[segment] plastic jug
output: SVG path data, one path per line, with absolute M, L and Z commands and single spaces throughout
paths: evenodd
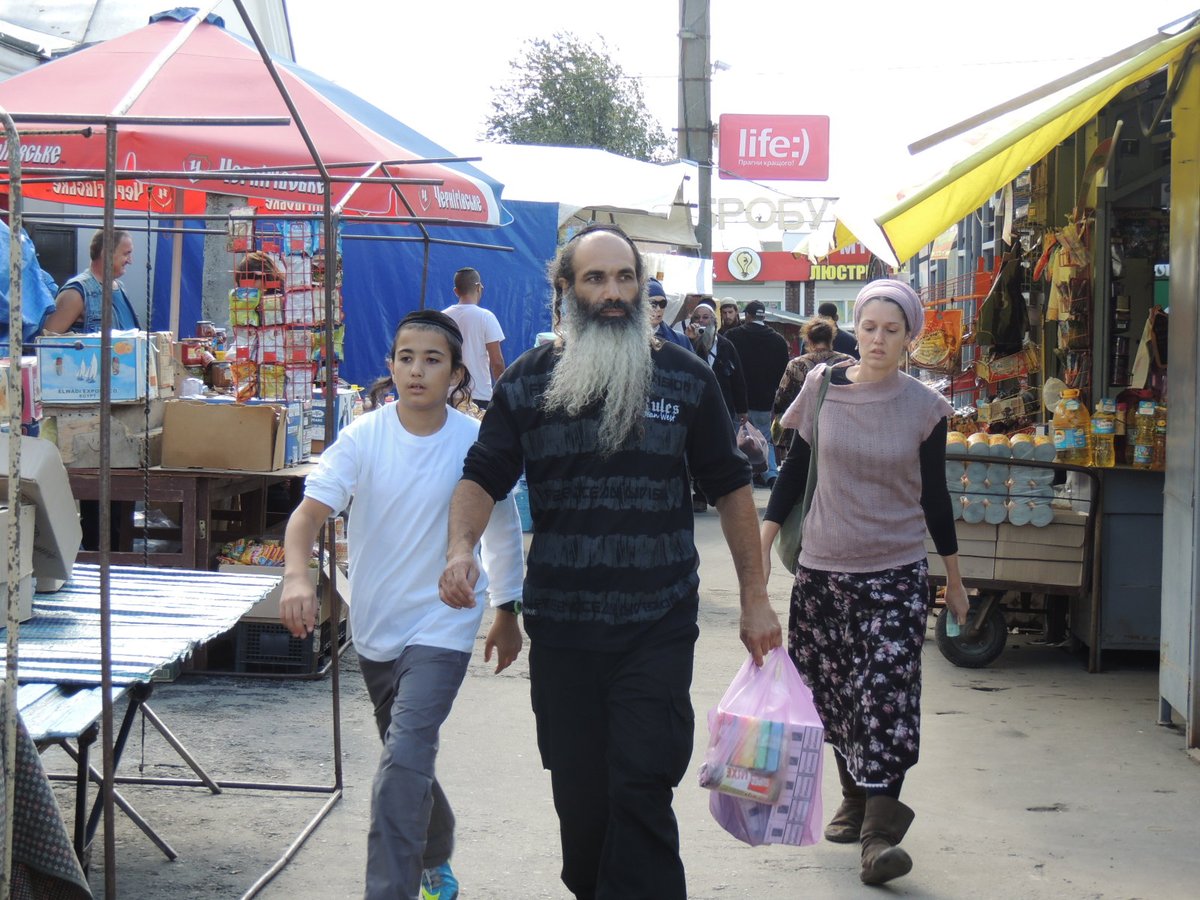
M 1084 404 L 1080 402 L 1078 389 L 1065 389 L 1055 409 L 1052 422 L 1057 462 L 1087 466 L 1092 464 L 1090 416 Z
M 1153 462 L 1153 453 L 1155 438 L 1156 420 L 1154 400 L 1145 400 L 1139 402 L 1135 420 L 1135 427 L 1133 439 L 1134 451 L 1132 465 L 1139 469 L 1151 469 Z
M 1100 399 L 1096 405 L 1096 413 L 1092 420 L 1092 447 L 1093 463 L 1096 467 L 1105 468 L 1115 466 L 1115 448 L 1114 444 L 1116 403 L 1111 399 Z

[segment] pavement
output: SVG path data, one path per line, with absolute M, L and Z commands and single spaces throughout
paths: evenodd
M 1200 768 L 1186 751 L 1181 730 L 1157 725 L 1157 660 L 1151 655 L 1106 654 L 1107 672 L 1088 675 L 1082 655 L 1013 635 L 1001 657 L 984 670 L 957 669 L 942 657 L 931 637 L 924 651 L 922 762 L 908 774 L 903 798 L 917 813 L 904 845 L 916 863 L 911 874 L 879 889 L 860 885 L 856 845 L 746 847 L 725 833 L 708 814 L 708 794 L 695 783 L 707 740 L 705 714 L 717 702 L 746 655 L 737 638 L 737 584 L 714 510 L 697 517 L 697 541 L 701 556 L 701 626 L 693 691 L 697 722 L 692 771 L 677 792 L 676 804 L 691 899 L 726 900 L 775 897 L 848 898 L 891 896 L 922 898 L 1193 898 L 1200 895 Z M 537 759 L 525 656 L 499 677 L 482 661 L 482 636 L 465 683 L 443 732 L 437 772 L 459 818 L 454 866 L 465 900 L 569 898 L 560 881 L 557 827 L 546 774 Z M 174 789 L 126 787 L 123 791 L 175 844 L 181 859 L 167 863 L 124 818 L 117 824 L 121 894 L 134 897 L 237 897 L 280 855 L 324 798 L 257 792 L 214 796 Z M 192 676 L 157 690 L 153 707 L 194 751 L 256 769 L 272 779 L 329 781 L 330 678 L 310 683 Z M 341 695 L 345 796 L 285 869 L 259 896 L 272 899 L 361 897 L 370 785 L 379 750 L 371 713 L 352 652 L 342 662 Z M 785 624 L 791 579 L 776 566 L 769 585 L 776 610 Z M 827 753 L 824 790 L 826 819 L 838 801 L 837 775 Z M 149 773 L 169 763 L 152 736 L 139 749 Z M 754 491 L 761 509 L 768 492 Z

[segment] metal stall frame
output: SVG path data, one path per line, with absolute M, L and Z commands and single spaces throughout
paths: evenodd
M 30 114 L 4 115 L 10 163 L 0 171 L 0 180 L 8 181 L 10 196 L 9 220 L 13 231 L 10 305 L 11 341 L 21 349 L 20 262 L 21 183 L 104 179 L 103 231 L 110 236 L 115 228 L 116 136 L 121 124 L 206 126 L 213 125 L 296 125 L 314 162 L 309 166 L 286 167 L 291 178 L 321 182 L 323 236 L 327 251 L 336 247 L 339 222 L 412 223 L 421 231 L 420 237 L 364 237 L 370 239 L 421 241 L 425 244 L 421 299 L 424 306 L 431 243 L 509 251 L 513 248 L 434 238 L 426 226 L 459 224 L 447 219 L 417 215 L 398 188 L 402 183 L 442 184 L 437 178 L 411 179 L 393 175 L 393 166 L 472 161 L 464 157 L 375 161 L 364 176 L 334 175 L 332 169 L 348 167 L 325 163 L 243 3 L 232 0 L 291 117 L 153 117 L 124 115 L 155 73 L 152 63 L 114 113 L 106 116 Z M 103 772 L 101 789 L 104 829 L 105 896 L 117 897 L 114 822 L 115 773 L 112 684 L 110 578 L 110 441 L 111 366 L 101 365 L 100 502 L 100 603 Z M 21 173 L 17 122 L 104 127 L 107 160 L 104 171 L 79 169 L 30 176 Z M 340 707 L 339 648 L 336 634 L 330 648 L 333 784 L 317 785 L 217 781 L 212 784 L 190 779 L 146 779 L 145 783 L 239 789 L 328 793 L 329 797 L 275 863 L 244 892 L 243 900 L 256 896 L 289 862 L 341 798 L 343 790 Z M 411 215 L 392 217 L 346 216 L 342 210 L 352 191 L 335 207 L 332 202 L 333 183 L 387 183 Z M 10 627 L 5 696 L 6 773 L 11 771 L 14 743 L 7 735 L 16 728 L 17 628 Z M 177 172 L 146 170 L 120 172 L 123 178 L 188 178 L 194 180 L 219 180 L 256 173 L 254 169 L 212 170 Z M 103 279 L 101 355 L 103 361 L 111 357 L 112 279 Z M 20 368 L 10 367 L 10 431 L 20 434 Z M 325 345 L 332 348 L 335 278 L 324 279 Z M 335 589 L 336 554 L 327 553 L 326 598 L 332 609 L 341 607 Z M 208 0 L 184 26 L 184 35 L 204 21 L 221 0 Z M 332 442 L 336 393 L 326 390 L 326 443 Z M 6 839 L 1 900 L 7 898 L 11 858 Z M 20 490 L 18 459 L 10 462 L 9 494 Z M 160 220 L 213 219 L 226 216 L 186 216 L 180 211 L 154 216 Z M 9 559 L 17 546 L 16 516 L 10 518 Z M 322 533 L 326 547 L 334 546 L 334 522 L 329 519 Z M 112 240 L 105 242 L 103 267 L 112 270 Z M 314 219 L 318 216 L 291 214 L 257 218 Z M 6 778 L 7 821 L 11 822 L 12 801 Z M 9 441 L 10 455 L 19 454 L 20 441 Z M 164 228 L 181 239 L 183 228 Z M 121 783 L 142 783 L 141 779 L 122 778 Z M 154 62 L 161 66 L 173 48 Z M 263 174 L 280 172 L 279 168 L 262 169 Z M 10 564 L 10 581 L 19 567 Z M 16 591 L 10 586 L 10 606 Z

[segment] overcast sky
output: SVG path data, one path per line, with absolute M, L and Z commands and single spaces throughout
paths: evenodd
M 923 168 L 907 159 L 907 143 L 1148 36 L 1158 27 L 1194 11 L 1200 0 L 1141 0 L 1121 4 L 1078 0 L 1011 0 L 997 4 L 910 0 L 905 3 L 800 3 L 795 0 L 711 0 L 712 58 L 729 66 L 713 75 L 713 121 L 722 113 L 810 114 L 831 116 L 831 174 L 829 182 L 773 182 L 736 191 L 731 182 L 714 180 L 714 196 L 751 193 L 811 197 L 844 193 L 873 178 L 902 188 Z M 298 62 L 357 93 L 453 151 L 482 135 L 494 89 L 505 82 L 525 40 L 567 30 L 587 40 L 602 40 L 628 74 L 640 78 L 649 107 L 671 137 L 677 123 L 678 3 L 673 0 L 522 0 L 518 3 L 470 0 L 429 3 L 339 0 L 331 17 L 329 0 L 286 0 Z

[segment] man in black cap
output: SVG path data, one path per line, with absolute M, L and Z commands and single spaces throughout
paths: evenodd
M 832 345 L 834 351 L 847 354 L 857 359 L 859 358 L 859 351 L 856 337 L 838 327 L 834 334 Z M 817 307 L 817 315 L 831 320 L 837 325 L 839 316 L 837 305 L 831 302 L 824 302 Z
M 773 447 L 769 440 L 774 397 L 790 358 L 790 352 L 786 340 L 765 323 L 765 305 L 758 301 L 752 301 L 745 306 L 746 324 L 725 333 L 726 338 L 735 348 L 741 361 L 746 387 L 749 420 L 768 440 L 768 469 L 763 475 L 755 477 L 755 483 L 762 487 L 773 487 L 777 474 L 777 462 Z
M 654 335 L 665 342 L 673 343 L 687 350 L 692 350 L 691 343 L 682 333 L 670 327 L 664 320 L 664 314 L 669 301 L 661 283 L 657 278 L 648 277 L 646 286 L 650 323 L 654 331 Z

